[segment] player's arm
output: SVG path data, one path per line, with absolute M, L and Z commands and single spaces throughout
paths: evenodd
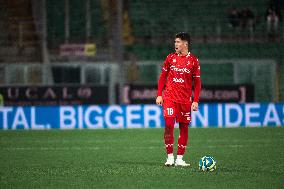
M 192 105 L 192 109 L 193 111 L 197 111 L 198 109 L 198 105 L 199 99 L 201 88 L 200 69 L 200 65 L 198 59 L 196 59 L 196 61 L 194 63 L 193 75 L 194 91 L 194 99 Z
M 156 104 L 158 105 L 162 105 L 163 101 L 162 94 L 164 88 L 166 84 L 167 78 L 167 76 L 169 72 L 169 56 L 168 56 L 165 61 L 163 65 L 162 72 L 161 70 L 160 76 L 158 82 L 157 96 L 156 100 Z

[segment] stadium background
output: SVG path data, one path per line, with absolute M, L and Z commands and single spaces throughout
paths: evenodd
M 177 182 L 182 186 L 224 188 L 231 184 L 233 188 L 278 188 L 283 185 L 283 152 L 284 98 L 284 26 L 283 22 L 284 4 L 282 0 L 252 0 L 248 1 L 232 0 L 191 0 L 187 1 L 153 0 L 26 0 L 0 0 L 0 7 L 0 113 L 1 186 L 21 188 L 44 186 L 52 188 L 57 187 L 96 187 L 100 188 L 132 186 L 132 188 L 150 188 L 175 187 Z M 240 127 L 233 130 L 219 129 L 202 129 L 190 130 L 191 155 L 187 154 L 193 165 L 192 170 L 176 169 L 168 170 L 162 167 L 164 155 L 162 140 L 163 122 L 160 108 L 153 105 L 156 93 L 156 84 L 164 58 L 168 53 L 173 51 L 173 40 L 174 34 L 181 31 L 188 31 L 192 37 L 190 51 L 200 59 L 203 90 L 201 94 L 200 113 L 195 114 L 192 127 Z M 200 174 L 194 164 L 200 157 L 207 154 L 214 155 L 221 165 L 216 173 L 211 175 Z M 277 28 L 267 28 L 266 11 L 272 5 L 280 18 Z M 136 130 L 111 130 L 107 129 L 60 131 L 49 128 L 64 129 L 101 128 L 144 128 Z M 234 28 L 230 23 L 229 15 L 234 7 L 240 12 Z M 174 177 L 171 183 L 164 175 Z M 160 182 L 153 182 L 155 176 L 159 178 Z M 181 177 L 187 180 L 180 182 Z M 143 129 L 157 127 L 158 129 Z
M 77 84 L 114 85 L 124 82 L 133 83 L 156 84 L 162 62 L 167 54 L 173 51 L 172 38 L 177 31 L 188 31 L 192 37 L 191 51 L 200 58 L 202 66 L 202 81 L 204 85 L 253 84 L 255 89 L 254 98 L 255 102 L 279 102 L 284 100 L 283 55 L 283 23 L 281 18 L 276 30 L 268 31 L 265 15 L 269 4 L 266 0 L 244 2 L 233 0 L 227 2 L 221 1 L 203 1 L 175 2 L 172 7 L 168 8 L 170 1 L 125 1 L 118 10 L 116 1 L 45 1 L 46 6 L 40 1 L 20 1 L 2 2 L 1 9 L 2 24 L 1 39 L 1 85 L 34 85 Z M 247 25 L 234 28 L 229 26 L 228 13 L 234 7 L 241 11 L 247 8 L 253 12 L 254 18 L 241 18 L 240 22 Z M 283 3 L 276 1 L 275 6 L 283 16 Z M 113 104 L 117 95 L 112 88 L 109 101 Z M 134 62 L 134 65 L 127 66 L 128 62 Z M 119 32 L 123 37 L 120 41 Z M 85 49 L 84 44 L 90 44 Z M 117 14 L 122 16 L 120 21 Z M 78 45 L 73 48 L 70 44 Z M 252 26 L 247 23 L 252 21 Z

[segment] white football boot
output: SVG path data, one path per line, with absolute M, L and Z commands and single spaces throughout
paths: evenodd
M 175 166 L 189 167 L 190 165 L 191 164 L 187 164 L 182 158 L 183 157 L 178 155 L 176 161 L 175 162 Z
M 168 156 L 167 160 L 165 164 L 165 166 L 173 166 L 174 164 L 174 158 L 173 154 L 168 154 Z

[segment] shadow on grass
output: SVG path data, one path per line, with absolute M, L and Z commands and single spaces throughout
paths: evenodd
M 142 165 L 149 166 L 153 166 L 155 167 L 163 165 L 164 164 L 162 164 L 159 162 L 153 162 L 137 161 L 133 162 L 135 161 L 121 161 L 117 160 L 119 161 L 111 161 L 110 163 L 116 164 L 127 165 L 137 165 L 141 166 Z
M 192 166 L 192 165 L 188 167 L 172 166 L 165 166 L 163 162 L 159 162 L 151 161 L 153 162 L 147 161 L 115 161 L 111 161 L 110 163 L 123 166 L 144 166 L 156 168 L 160 169 L 171 170 L 171 169 L 176 170 L 186 170 L 192 172 L 197 172 L 201 173 L 203 172 L 199 170 L 197 166 Z M 216 172 L 215 170 L 214 172 Z

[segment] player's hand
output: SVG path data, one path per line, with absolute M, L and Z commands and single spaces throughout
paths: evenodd
M 198 109 L 198 103 L 197 102 L 193 102 L 191 108 L 193 111 L 197 111 Z
M 156 99 L 156 104 L 161 106 L 163 104 L 163 100 L 162 96 L 158 96 Z

